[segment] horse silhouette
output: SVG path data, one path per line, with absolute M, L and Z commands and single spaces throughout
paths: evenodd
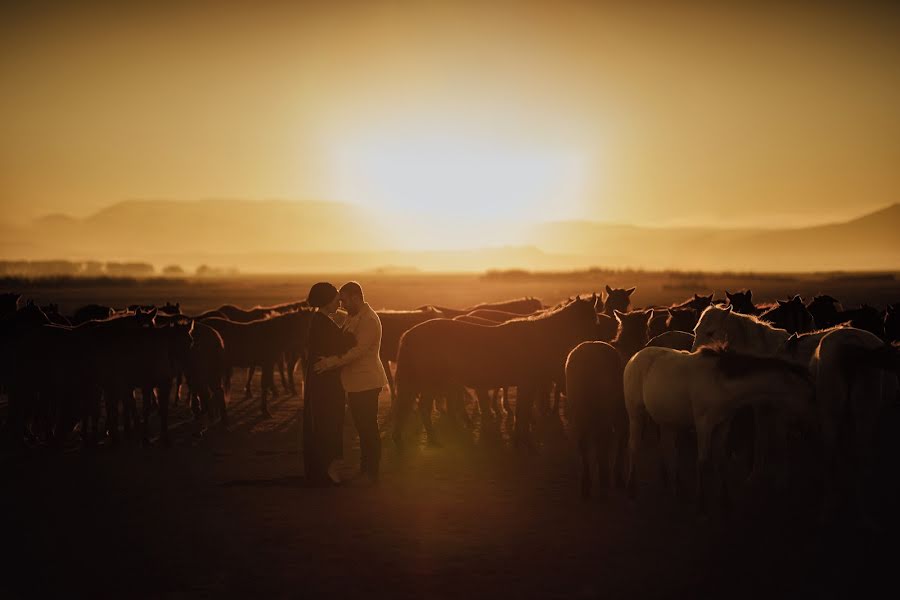
M 732 293 L 727 290 L 725 292 L 728 303 L 736 313 L 743 314 L 758 315 L 761 311 L 754 304 L 752 300 L 752 290 L 747 289 L 744 291 L 740 291 Z
M 812 331 L 815 327 L 813 316 L 807 309 L 799 295 L 787 300 L 778 300 L 776 306 L 761 313 L 759 317 L 762 321 L 770 323 L 776 327 L 792 333 L 803 333 Z
M 492 326 L 485 326 L 446 319 L 429 320 L 410 329 L 401 338 L 397 366 L 397 415 L 393 434 L 395 442 L 402 446 L 402 428 L 415 400 L 421 396 L 421 407 L 430 407 L 435 399 L 460 386 L 486 390 L 514 385 L 518 387 L 515 437 L 517 444 L 531 442 L 528 436 L 534 395 L 549 384 L 564 378 L 564 366 L 567 355 L 579 342 L 590 340 L 596 331 L 595 299 L 576 299 L 558 309 Z M 420 413 L 430 442 L 436 442 L 428 408 L 421 408 Z
M 584 498 L 590 497 L 592 482 L 592 466 L 596 463 L 601 494 L 605 496 L 610 481 L 609 464 L 613 464 L 613 476 L 617 482 L 622 482 L 623 474 L 622 465 L 627 437 L 627 418 L 624 401 L 623 376 L 624 362 L 619 351 L 608 343 L 589 340 L 578 345 L 568 355 L 565 368 L 567 396 L 574 435 L 581 463 L 581 493 Z
M 306 309 L 295 311 L 265 319 L 243 323 L 215 317 L 205 319 L 201 322 L 216 330 L 223 339 L 229 392 L 232 369 L 239 367 L 262 367 L 262 387 L 260 403 L 260 409 L 263 416 L 270 417 L 267 403 L 268 395 L 274 392 L 274 366 L 280 363 L 285 353 L 304 354 L 307 345 L 312 312 Z
M 607 295 L 603 307 L 603 313 L 611 317 L 614 316 L 615 310 L 623 313 L 628 312 L 631 304 L 631 296 L 636 289 L 635 287 L 627 289 L 621 288 L 611 288 L 608 284 L 605 288 Z

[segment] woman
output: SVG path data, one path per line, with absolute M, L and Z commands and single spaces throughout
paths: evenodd
M 303 450 L 306 479 L 315 483 L 339 483 L 337 464 L 343 453 L 343 424 L 345 408 L 345 395 L 340 378 L 340 370 L 333 370 L 317 374 L 312 367 L 321 357 L 341 355 L 356 344 L 353 336 L 343 331 L 331 318 L 338 308 L 338 290 L 331 283 L 322 282 L 312 285 L 306 301 L 316 312 L 311 320 L 305 375 L 303 417 Z

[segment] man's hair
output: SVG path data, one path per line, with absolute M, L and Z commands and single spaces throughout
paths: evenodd
M 364 300 L 364 296 L 363 291 L 359 283 L 355 281 L 350 281 L 341 286 L 340 293 L 354 297 L 358 297 Z

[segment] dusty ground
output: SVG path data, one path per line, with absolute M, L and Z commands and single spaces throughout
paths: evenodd
M 456 598 L 762 597 L 845 597 L 891 577 L 896 566 L 898 440 L 896 406 L 884 423 L 878 514 L 882 528 L 879 534 L 862 533 L 847 523 L 820 529 L 814 508 L 817 491 L 814 463 L 799 450 L 797 477 L 790 497 L 763 489 L 737 490 L 738 505 L 732 517 L 698 520 L 689 502 L 677 500 L 659 486 L 651 446 L 642 460 L 640 498 L 634 503 L 615 490 L 608 501 L 582 501 L 578 494 L 576 461 L 562 421 L 540 421 L 538 453 L 517 451 L 509 443 L 509 420 L 460 432 L 446 419 L 438 422 L 445 448 L 417 447 L 402 457 L 387 439 L 379 487 L 353 485 L 324 489 L 305 485 L 299 452 L 299 399 L 282 394 L 272 405 L 274 420 L 259 421 L 256 401 L 242 399 L 242 380 L 235 378 L 229 430 L 213 429 L 199 439 L 183 401 L 178 408 L 173 446 L 79 449 L 75 438 L 63 452 L 39 448 L 0 454 L 3 562 L 0 597 L 186 597 L 190 596 Z M 358 444 L 348 415 L 345 475 L 352 475 L 358 460 Z M 266 299 L 296 294 L 298 283 L 277 293 L 266 292 Z M 199 308 L 230 300 L 219 296 L 195 301 Z M 387 417 L 388 397 L 383 393 L 380 418 Z M 506 288 L 481 295 L 514 295 Z M 147 298 L 132 288 L 132 302 Z M 683 467 L 690 479 L 690 456 Z
M 541 420 L 537 455 L 510 447 L 505 417 L 496 426 L 462 430 L 440 421 L 445 448 L 418 447 L 402 457 L 386 440 L 382 484 L 373 488 L 351 484 L 327 489 L 308 486 L 302 476 L 298 434 L 299 400 L 283 395 L 273 405 L 274 420 L 258 420 L 256 403 L 237 392 L 231 406 L 234 423 L 229 431 L 213 430 L 198 440 L 182 401 L 174 445 L 80 451 L 74 443 L 65 451 L 33 450 L 3 457 L 4 574 L 0 587 L 3 596 L 215 596 L 448 598 L 463 597 L 531 598 L 686 597 L 724 593 L 731 597 L 842 595 L 860 582 L 870 583 L 890 554 L 880 555 L 877 545 L 897 530 L 892 516 L 880 536 L 818 528 L 805 506 L 811 494 L 802 490 L 791 500 L 756 490 L 741 492 L 735 515 L 699 521 L 689 503 L 678 501 L 658 485 L 650 448 L 643 464 L 641 493 L 634 503 L 615 490 L 606 502 L 578 498 L 574 455 L 558 420 Z M 358 460 L 358 443 L 348 417 L 345 476 L 352 475 Z M 388 397 L 383 393 L 380 419 L 387 417 Z

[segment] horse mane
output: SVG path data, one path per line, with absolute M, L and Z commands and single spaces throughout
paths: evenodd
M 532 315 L 528 315 L 511 319 L 502 324 L 540 321 L 547 320 L 567 311 L 570 307 L 575 305 L 579 302 L 586 302 L 586 300 L 581 300 L 576 299 L 563 303 L 553 308 L 538 312 Z
M 439 314 L 442 312 L 432 305 L 426 305 L 420 308 L 409 310 L 387 309 L 381 309 L 376 312 L 380 315 L 384 314 L 391 315 L 408 315 L 435 314 Z
M 782 330 L 765 321 L 761 320 L 758 316 L 738 313 L 732 310 L 726 310 L 713 304 L 706 308 L 701 314 L 698 323 L 702 320 L 704 315 L 709 312 L 713 311 L 726 312 L 726 318 L 735 318 L 746 323 L 750 323 L 767 328 L 768 329 L 775 332 L 781 332 Z
M 768 371 L 787 371 L 795 375 L 809 379 L 810 375 L 808 366 L 769 354 L 764 356 L 733 351 L 725 342 L 701 347 L 697 352 L 698 355 L 715 359 L 718 369 L 726 378 L 737 378 L 762 373 Z

